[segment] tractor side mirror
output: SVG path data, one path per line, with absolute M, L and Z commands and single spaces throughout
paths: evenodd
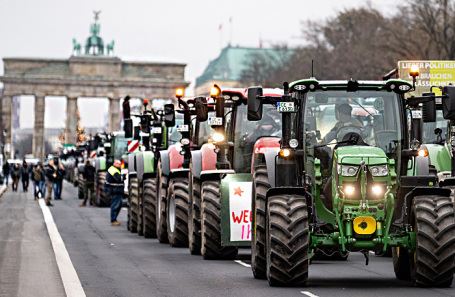
M 436 120 L 436 102 L 434 98 L 434 93 L 424 93 L 423 96 L 432 96 L 433 100 L 427 102 L 423 102 L 422 105 L 422 118 L 423 122 L 427 123 L 430 122 L 435 122 Z
M 133 139 L 135 140 L 139 140 L 141 139 L 140 134 L 140 127 L 138 126 L 134 126 L 133 135 Z
M 196 98 L 194 102 L 196 114 L 196 120 L 199 122 L 203 122 L 207 121 L 208 117 L 208 107 L 206 103 L 207 103 L 205 98 Z
M 133 136 L 133 120 L 130 118 L 124 120 L 124 126 L 125 138 L 132 138 Z
M 455 120 L 455 86 L 445 86 L 443 89 L 443 94 L 447 96 L 447 97 L 442 100 L 443 108 L 443 115 L 444 119 L 453 120 Z
M 165 126 L 167 127 L 171 127 L 175 126 L 175 114 L 174 105 L 172 104 L 168 104 L 164 105 L 164 118 Z
M 249 88 L 248 89 L 248 113 L 247 117 L 249 121 L 257 121 L 261 120 L 262 116 L 262 102 L 260 98 L 257 97 L 263 95 L 263 91 L 262 87 L 251 87 Z

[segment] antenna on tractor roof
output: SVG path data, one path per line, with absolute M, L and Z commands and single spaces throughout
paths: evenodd
M 314 77 L 314 61 L 312 58 L 311 63 L 311 77 Z

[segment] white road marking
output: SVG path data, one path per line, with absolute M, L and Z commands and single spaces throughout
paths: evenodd
M 319 296 L 312 293 L 308 291 L 300 291 L 300 293 L 310 297 L 319 297 Z
M 245 267 L 251 268 L 251 265 L 244 262 L 240 260 L 235 260 L 233 261 Z
M 42 211 L 54 252 L 56 261 L 60 272 L 61 277 L 67 297 L 84 297 L 86 296 L 79 278 L 69 256 L 67 250 L 58 230 L 51 213 L 49 207 L 45 205 L 44 199 L 39 199 L 39 203 Z

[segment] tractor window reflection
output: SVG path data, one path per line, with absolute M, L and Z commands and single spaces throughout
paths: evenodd
M 263 116 L 261 120 L 256 122 L 250 121 L 247 120 L 247 105 L 239 105 L 236 117 L 236 125 L 234 133 L 234 169 L 238 172 L 243 173 L 250 172 L 252 154 L 254 145 L 259 138 L 268 136 L 281 137 L 281 115 L 279 114 L 274 106 L 268 105 L 263 105 Z

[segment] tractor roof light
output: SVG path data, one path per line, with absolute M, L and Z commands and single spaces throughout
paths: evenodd
M 419 67 L 418 66 L 414 64 L 415 65 L 412 65 L 409 71 L 409 75 L 414 78 L 418 77 L 420 73 Z
M 176 98 L 181 99 L 184 95 L 184 89 L 182 88 L 178 88 L 175 90 L 175 94 Z
M 217 98 L 221 93 L 221 89 L 217 84 L 213 84 L 215 85 L 211 88 L 210 93 L 210 97 L 215 98 Z

